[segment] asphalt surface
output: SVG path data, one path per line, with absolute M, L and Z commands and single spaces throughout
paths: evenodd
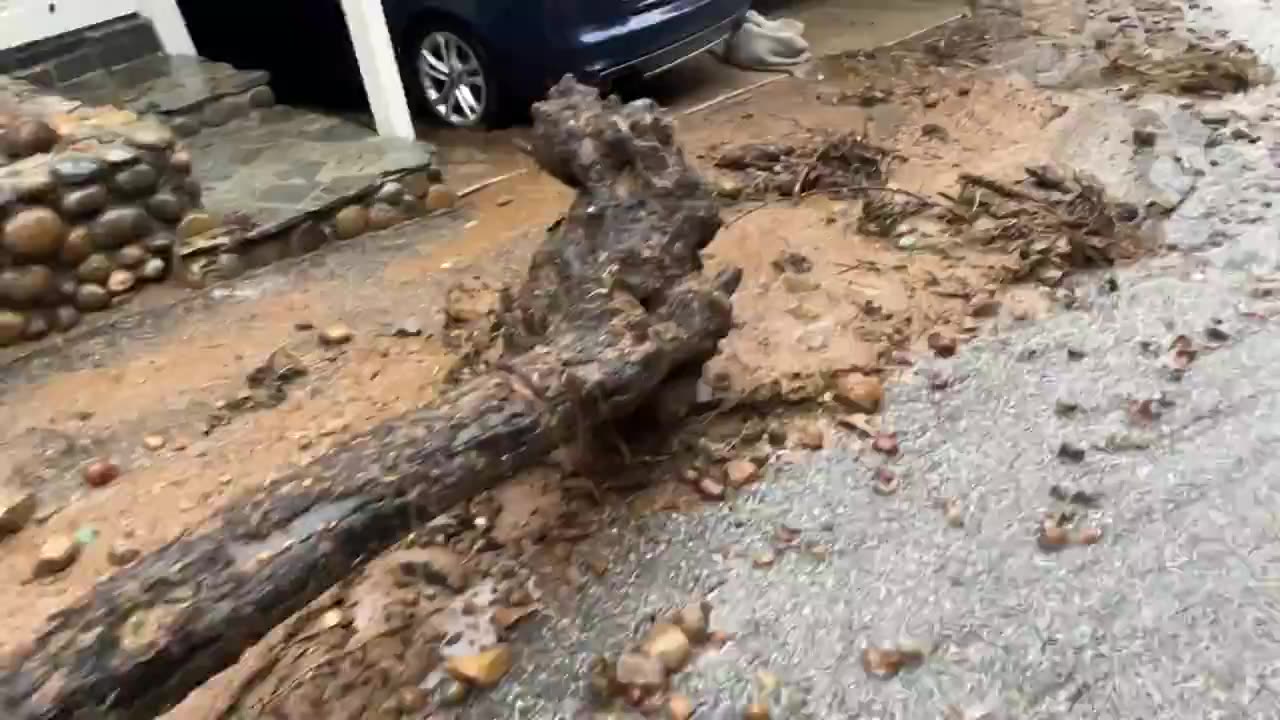
M 1064 134 L 1062 156 L 1103 177 L 1126 179 L 1135 197 L 1186 199 L 1162 230 L 1170 252 L 1111 275 L 1080 276 L 1075 306 L 1041 321 L 1012 325 L 965 347 L 954 360 L 931 360 L 889 391 L 885 424 L 898 432 L 903 453 L 892 463 L 903 485 L 893 497 L 873 494 L 871 476 L 882 459 L 851 439 L 840 449 L 778 456 L 757 491 L 701 514 L 654 517 L 621 526 L 587 544 L 610 559 L 607 577 L 587 584 L 573 612 L 525 627 L 517 667 L 501 687 L 463 712 L 466 718 L 591 718 L 581 701 L 589 658 L 623 649 L 645 619 L 705 592 L 714 606 L 712 626 L 734 634 L 724 651 L 702 656 L 675 686 L 700 703 L 696 718 L 735 719 L 760 688 L 759 670 L 775 674 L 781 685 L 768 694 L 776 718 L 1280 718 L 1280 485 L 1280 335 L 1274 316 L 1280 309 L 1280 93 L 1273 86 L 1220 104 L 1239 113 L 1230 122 L 1261 137 L 1204 148 L 1205 129 L 1190 108 L 1154 97 L 1122 109 L 1102 98 Z M 1078 525 L 1102 530 L 1098 544 L 1045 553 L 1035 540 L 1054 485 L 1102 494 L 1097 509 L 1079 509 Z M 1192 14 L 1197 23 L 1236 32 L 1276 63 L 1277 13 L 1266 2 L 1239 0 Z M 890 679 L 873 679 L 861 666 L 863 648 L 906 643 L 931 649 L 925 662 Z M 1134 159 L 1109 150 L 1106 138 L 1130 131 L 1135 112 L 1161 126 L 1162 138 L 1150 157 Z M 767 569 L 752 563 L 781 524 L 802 529 L 801 539 L 831 547 L 825 560 L 801 551 L 784 553 Z M 1183 373 L 1171 365 L 1170 343 L 1181 334 L 1199 351 Z M 1148 425 L 1134 425 L 1128 408 L 1145 398 L 1161 415 Z M 955 497 L 964 511 L 964 527 L 949 527 L 938 505 Z M 1085 448 L 1080 463 L 1057 457 L 1064 440 Z

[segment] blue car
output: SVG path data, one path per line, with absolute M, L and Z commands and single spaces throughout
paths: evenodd
M 527 108 L 567 72 L 591 84 L 606 84 L 623 76 L 649 77 L 714 46 L 736 28 L 749 8 L 751 0 L 384 0 L 388 23 L 401 60 L 405 87 L 420 108 L 448 126 L 469 127 L 494 125 Z

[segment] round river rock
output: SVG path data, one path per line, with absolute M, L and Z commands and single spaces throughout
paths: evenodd
M 80 154 L 64 154 L 55 159 L 50 166 L 50 170 L 55 180 L 63 185 L 78 185 L 95 180 L 105 172 L 107 165 L 103 160 L 92 156 Z
M 142 209 L 132 206 L 123 206 L 107 209 L 93 224 L 93 234 L 98 247 L 104 249 L 114 249 L 146 236 L 151 231 L 151 222 L 149 217 Z
M 0 310 L 0 347 L 11 345 L 19 341 L 22 337 L 22 333 L 26 325 L 26 318 L 22 313 L 6 310 Z
M 78 325 L 81 315 L 73 306 L 67 305 L 61 305 L 55 309 L 53 317 L 54 326 L 60 331 L 67 331 Z
M 91 184 L 71 190 L 64 194 L 61 200 L 61 209 L 65 215 L 76 217 L 88 216 L 105 208 L 110 197 L 107 190 L 102 184 Z
M 116 269 L 110 273 L 107 281 L 106 288 L 111 295 L 118 295 L 126 293 L 130 291 L 135 287 L 137 280 L 135 275 L 130 271 L 123 269 Z
M 368 227 L 368 213 L 365 208 L 359 205 L 351 205 L 341 209 L 335 216 L 334 220 L 336 233 L 340 239 L 351 239 L 365 232 Z
M 78 264 L 94 252 L 94 245 L 92 235 L 88 228 L 84 226 L 78 226 L 71 229 L 61 249 L 59 257 L 62 262 L 72 266 Z
M 53 273 L 48 267 L 41 265 L 27 265 L 8 268 L 0 272 L 0 296 L 18 304 L 35 304 L 53 295 L 55 291 L 55 278 Z
M 3 227 L 3 247 L 17 255 L 28 257 L 42 257 L 56 253 L 66 233 L 66 227 L 63 221 L 53 210 L 42 207 L 33 207 L 22 210 L 10 217 Z
M 146 208 L 149 213 L 158 220 L 167 223 L 176 223 L 181 219 L 184 209 L 182 201 L 175 195 L 166 191 L 161 191 L 146 200 Z
M 93 253 L 76 268 L 76 275 L 79 280 L 87 283 L 104 284 L 115 267 L 105 253 Z
M 110 305 L 111 297 L 106 288 L 98 284 L 86 283 L 78 286 L 75 298 L 75 307 L 79 310 L 85 312 L 91 312 L 104 309 Z
M 143 195 L 149 193 L 155 189 L 159 179 L 158 173 L 149 165 L 140 163 L 119 171 L 113 179 L 113 186 L 115 190 L 123 195 L 131 197 Z

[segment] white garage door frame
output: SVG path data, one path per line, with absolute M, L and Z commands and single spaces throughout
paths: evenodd
M 195 48 L 175 0 L 0 0 L 0 49 L 7 49 L 70 32 L 133 13 L 138 13 L 150 19 L 166 52 L 173 55 L 195 55 Z

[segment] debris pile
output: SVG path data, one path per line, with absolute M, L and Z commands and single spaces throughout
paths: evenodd
M 1246 91 L 1253 87 L 1269 83 L 1275 74 L 1253 51 L 1239 45 L 1217 48 L 1193 46 L 1183 52 L 1150 59 L 1113 58 L 1103 72 L 1103 79 L 1118 84 L 1128 84 L 1149 93 L 1218 97 Z
M 1057 284 L 1068 270 L 1110 266 L 1117 262 L 1137 258 L 1144 246 L 1139 230 L 1142 214 L 1137 207 L 1112 201 L 1098 181 L 1078 173 L 1071 177 L 1051 166 L 1027 167 L 1026 181 L 1016 186 L 968 172 L 960 175 L 960 193 L 943 196 L 951 205 L 943 205 L 910 193 L 884 192 L 872 194 L 863 204 L 858 223 L 859 231 L 878 237 L 896 237 L 908 219 L 928 214 L 945 223 L 952 233 L 968 243 L 1010 254 L 1015 263 L 1006 282 L 1033 280 L 1049 285 Z
M 816 134 L 802 144 L 755 143 L 735 146 L 723 151 L 715 162 L 716 168 L 732 173 L 736 186 L 734 194 L 741 197 L 762 198 L 775 195 L 797 197 L 815 193 L 852 194 L 881 184 L 887 176 L 894 154 L 889 150 L 873 145 L 856 132 Z

